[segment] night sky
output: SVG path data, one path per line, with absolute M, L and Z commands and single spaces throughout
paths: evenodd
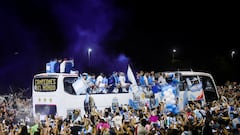
M 0 43 L 1 47 L 0 54 L 0 93 L 8 92 L 9 86 L 19 88 L 30 88 L 33 75 L 45 71 L 45 65 L 51 58 L 74 58 L 75 62 L 75 68 L 82 72 L 90 71 L 97 73 L 101 72 L 110 73 L 113 71 L 126 71 L 129 63 L 135 72 L 142 70 L 146 71 L 185 70 L 203 71 L 211 73 L 215 77 L 217 84 L 222 84 L 227 80 L 236 81 L 240 81 L 237 72 L 240 66 L 239 57 L 239 33 L 236 28 L 238 20 L 234 15 L 234 9 L 223 12 L 226 14 L 205 13 L 204 15 L 200 13 L 187 15 L 181 10 L 163 9 L 165 6 L 153 3 L 142 1 L 138 1 L 118 0 L 114 1 L 108 0 L 74 0 L 70 1 L 58 0 L 28 0 L 24 1 L 14 1 L 0 2 Z M 92 48 L 91 56 L 89 61 L 87 52 L 88 48 Z M 165 31 L 195 31 L 193 32 L 163 32 Z M 173 60 L 173 49 L 177 49 Z M 237 52 L 231 57 L 232 51 Z

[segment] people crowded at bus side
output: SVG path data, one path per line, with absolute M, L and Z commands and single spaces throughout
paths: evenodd
M 100 134 L 109 135 L 123 134 L 130 135 L 140 135 L 144 134 L 153 135 L 158 134 L 169 135 L 167 134 L 182 135 L 188 134 L 197 135 L 229 135 L 240 135 L 240 87 L 239 83 L 228 81 L 224 86 L 218 86 L 218 91 L 220 95 L 220 99 L 204 105 L 203 106 L 197 102 L 189 102 L 184 110 L 181 110 L 177 115 L 164 110 L 164 103 L 160 102 L 157 106 L 151 108 L 147 104 L 138 109 L 134 109 L 128 105 L 116 105 L 114 108 L 110 106 L 102 110 L 98 110 L 98 108 L 93 108 L 89 114 L 80 115 L 82 110 L 76 109 L 65 118 L 57 115 L 49 115 L 43 118 L 33 118 L 32 112 L 32 103 L 31 98 L 21 98 L 18 93 L 0 96 L 0 135 L 17 135 L 28 134 L 35 135 L 33 134 L 50 135 L 75 135 L 79 134 L 86 135 L 96 135 Z
M 87 86 L 85 86 L 89 88 L 89 92 L 92 93 L 124 93 L 129 92 L 129 90 L 131 83 L 128 79 L 125 73 L 120 71 L 115 71 L 111 74 L 99 73 L 101 74 L 88 73 L 84 72 L 80 73 L 76 70 L 74 68 L 74 60 L 70 58 L 70 59 L 66 58 L 62 59 L 57 59 L 55 58 L 46 63 L 46 72 L 49 73 L 75 73 L 79 74 L 79 78 L 82 78 L 84 82 Z M 153 88 L 159 85 L 164 85 L 162 84 L 167 83 L 166 79 L 168 76 L 163 73 L 156 73 L 153 71 L 149 71 L 151 72 L 140 70 L 138 74 L 138 71 L 135 76 L 137 77 L 137 84 L 147 93 L 151 92 L 152 88 Z M 85 91 L 81 91 L 80 94 L 86 94 L 86 89 Z
M 108 75 L 103 73 L 96 74 L 92 73 L 88 73 L 84 72 L 79 74 L 79 78 L 82 79 L 89 89 L 89 92 L 93 94 L 102 93 L 124 93 L 129 92 L 131 83 L 125 73 L 120 71 L 121 72 L 114 71 L 113 73 Z M 166 79 L 168 76 L 162 73 L 154 73 L 154 71 L 149 72 L 145 72 L 141 70 L 142 71 L 136 73 L 137 81 L 137 85 L 146 93 L 148 93 L 152 91 L 152 89 L 162 85 L 168 84 L 167 83 Z M 86 89 L 85 91 L 81 91 L 80 94 L 86 94 Z

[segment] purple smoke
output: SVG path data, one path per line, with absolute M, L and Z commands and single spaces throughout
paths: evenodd
M 61 31 L 63 32 L 65 40 L 67 41 L 68 45 L 65 50 L 64 55 L 74 58 L 77 66 L 76 68 L 80 69 L 80 72 L 87 69 L 88 61 L 87 49 L 92 47 L 91 59 L 90 63 L 93 70 L 98 71 L 103 71 L 107 72 L 111 70 L 126 70 L 124 69 L 114 69 L 114 67 L 123 67 L 123 64 L 124 63 L 118 61 L 118 56 L 121 54 L 112 54 L 111 51 L 113 50 L 107 50 L 104 48 L 106 41 L 111 40 L 109 33 L 114 30 L 117 21 L 126 19 L 126 16 L 124 16 L 124 11 L 116 7 L 115 3 L 110 1 L 94 0 L 90 0 L 86 1 L 78 1 L 65 3 L 65 2 L 52 3 L 53 7 L 52 13 L 56 17 L 58 22 L 61 27 L 62 25 Z M 117 33 L 119 37 L 123 33 Z M 124 64 L 127 68 L 127 63 Z
M 92 47 L 91 59 L 90 63 L 92 72 L 102 72 L 125 71 L 129 62 L 128 57 L 122 52 L 118 52 L 114 49 L 117 43 L 125 33 L 122 29 L 127 25 L 130 17 L 126 10 L 128 9 L 121 8 L 116 2 L 118 1 L 89 0 L 83 1 L 74 0 L 72 1 L 43 1 L 39 2 L 30 0 L 27 4 L 16 1 L 16 3 L 7 2 L 0 5 L 5 8 L 0 8 L 0 16 L 2 23 L 0 26 L 0 42 L 1 46 L 0 61 L 0 76 L 1 80 L 0 89 L 4 85 L 20 84 L 26 87 L 31 86 L 31 80 L 34 74 L 44 72 L 46 63 L 52 58 L 66 58 L 64 57 L 74 58 L 76 67 L 80 72 L 84 72 L 88 70 L 88 56 L 87 49 Z

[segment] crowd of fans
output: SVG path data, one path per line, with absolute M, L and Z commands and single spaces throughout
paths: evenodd
M 203 105 L 197 102 L 189 102 L 185 109 L 180 111 L 177 115 L 170 112 L 165 112 L 164 107 L 164 103 L 160 102 L 156 107 L 152 108 L 145 106 L 139 109 L 134 109 L 128 105 L 121 105 L 114 109 L 112 108 L 106 108 L 103 110 L 97 110 L 93 109 L 89 114 L 81 115 L 83 110 L 75 109 L 72 114 L 65 117 L 48 115 L 43 119 L 38 116 L 33 118 L 32 111 L 32 103 L 31 99 L 23 98 L 17 93 L 10 95 L 1 96 L 0 101 L 0 135 L 22 135 L 29 134 L 33 135 L 37 134 L 44 135 L 76 135 L 80 134 L 85 135 L 145 135 L 173 135 L 202 135 L 200 134 L 209 135 L 226 135 L 233 134 L 240 135 L 240 105 L 239 101 L 240 97 L 240 86 L 237 82 L 227 82 L 222 86 L 218 86 L 219 100 Z M 137 78 L 138 85 L 151 86 L 154 81 L 154 72 L 145 73 L 141 71 L 138 73 Z M 115 87 L 120 88 L 121 78 L 114 78 L 117 73 L 115 71 L 108 80 L 114 83 L 108 83 L 108 88 L 114 85 L 114 86 L 111 90 L 113 93 Z M 158 83 L 165 83 L 162 75 L 158 73 Z M 125 86 L 126 89 L 130 84 L 124 80 Z M 97 84 L 97 77 L 93 85 Z M 102 79 L 104 78 L 104 74 L 102 74 Z M 89 74 L 81 74 L 84 76 Z M 105 91 L 101 91 L 102 93 L 106 93 Z M 124 92 L 124 89 L 120 90 Z

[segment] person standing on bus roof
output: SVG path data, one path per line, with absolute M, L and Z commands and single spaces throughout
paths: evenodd
M 60 65 L 60 72 L 63 73 L 70 73 L 70 72 L 72 69 L 74 65 L 74 63 L 73 59 L 64 58 L 64 59 Z
M 74 61 L 71 57 L 71 59 L 67 59 L 65 66 L 65 73 L 70 73 L 71 71 L 72 70 L 73 70 L 74 65 Z
M 104 77 L 105 79 L 105 74 L 104 73 L 100 73 L 97 78 L 96 81 L 96 87 L 98 88 L 98 92 L 101 93 L 103 93 L 107 91 L 106 89 L 106 85 L 104 79 L 105 81 Z
M 47 63 L 46 64 L 46 72 L 49 73 L 54 73 L 55 72 L 54 67 L 57 62 L 57 59 L 52 59 Z
M 104 86 L 105 84 L 105 90 L 104 88 L 103 93 L 108 93 L 108 80 L 106 76 L 104 76 L 103 81 Z
M 46 64 L 46 73 L 51 73 L 51 61 L 47 63 Z
M 124 73 L 122 72 L 120 72 L 119 75 L 119 80 L 122 91 L 123 92 L 128 92 L 128 89 L 130 85 L 131 84 L 126 82 L 126 77 Z
M 118 93 L 120 85 L 118 74 L 118 73 L 114 71 L 111 76 L 110 76 L 108 80 L 110 81 L 108 81 L 109 89 L 109 93 L 115 92 L 113 93 Z
M 89 83 L 90 93 L 96 93 L 96 87 L 95 82 L 96 84 L 96 78 L 94 73 L 91 74 L 90 73 L 87 79 L 87 80 Z
M 162 86 L 167 84 L 166 77 L 165 73 L 160 73 L 158 79 L 158 83 Z
M 58 58 L 60 59 L 57 59 L 57 61 L 54 66 L 54 70 L 56 73 L 60 73 L 60 64 L 62 63 L 62 59 Z
M 60 73 L 64 73 L 65 71 L 65 69 L 67 58 L 64 58 L 60 65 Z
M 148 83 L 151 87 L 155 85 L 155 72 L 153 71 L 152 70 L 149 74 L 148 79 L 147 77 Z
M 143 70 L 141 70 L 139 74 L 139 84 L 141 89 L 144 90 L 145 90 L 147 85 L 145 79 L 144 78 L 144 74 L 145 74 Z

